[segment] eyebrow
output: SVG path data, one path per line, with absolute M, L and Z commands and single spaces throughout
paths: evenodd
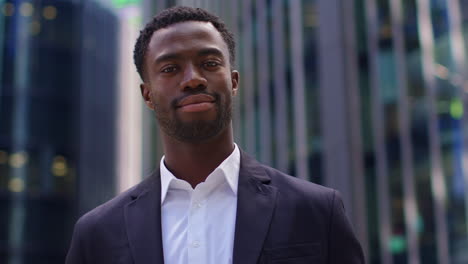
M 220 57 L 224 57 L 222 51 L 216 48 L 205 48 L 201 50 L 198 53 L 199 56 L 203 56 L 212 55 Z
M 167 53 L 159 56 L 155 59 L 154 64 L 158 64 L 164 61 L 171 60 L 176 60 L 182 58 L 182 55 L 178 53 Z M 219 57 L 224 57 L 222 51 L 216 48 L 204 48 L 197 52 L 198 57 L 199 56 L 204 56 L 213 55 Z
M 174 53 L 167 53 L 159 56 L 155 59 L 154 64 L 156 64 L 156 65 L 164 61 L 171 60 L 181 59 L 181 55 Z

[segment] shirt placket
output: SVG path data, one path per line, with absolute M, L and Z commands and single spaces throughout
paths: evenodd
M 203 186 L 197 186 L 202 188 L 197 188 L 193 191 L 190 204 L 190 211 L 188 217 L 187 241 L 188 255 L 188 264 L 197 263 L 207 263 L 206 248 L 206 219 L 206 211 L 205 200 L 206 198 Z

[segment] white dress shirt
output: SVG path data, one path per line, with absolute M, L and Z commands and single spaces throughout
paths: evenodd
M 161 185 L 161 214 L 162 236 L 164 260 L 166 264 L 215 264 L 232 263 L 237 202 L 237 195 L 240 160 L 240 152 L 236 144 L 234 151 L 209 175 L 205 181 L 199 184 L 193 189 L 188 182 L 178 179 L 166 168 L 163 157 L 160 163 Z

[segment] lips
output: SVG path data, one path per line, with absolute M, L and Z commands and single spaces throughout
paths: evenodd
M 206 111 L 212 108 L 214 105 L 215 98 L 213 96 L 206 94 L 198 94 L 194 95 L 191 95 L 183 98 L 177 105 L 177 107 L 181 110 L 185 112 L 197 112 Z

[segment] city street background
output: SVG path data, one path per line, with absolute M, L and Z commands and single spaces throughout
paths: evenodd
M 0 264 L 64 263 L 75 222 L 81 215 L 137 183 L 155 169 L 163 153 L 155 117 L 144 105 L 140 95 L 139 78 L 133 63 L 133 47 L 140 30 L 149 19 L 164 8 L 176 5 L 202 7 L 220 16 L 228 25 L 237 40 L 237 65 L 241 77 L 239 93 L 235 101 L 233 116 L 235 143 L 264 163 L 295 176 L 339 190 L 345 202 L 345 207 L 370 264 L 468 264 L 468 73 L 467 56 L 468 34 L 468 0 L 108 0 L 0 0 Z

